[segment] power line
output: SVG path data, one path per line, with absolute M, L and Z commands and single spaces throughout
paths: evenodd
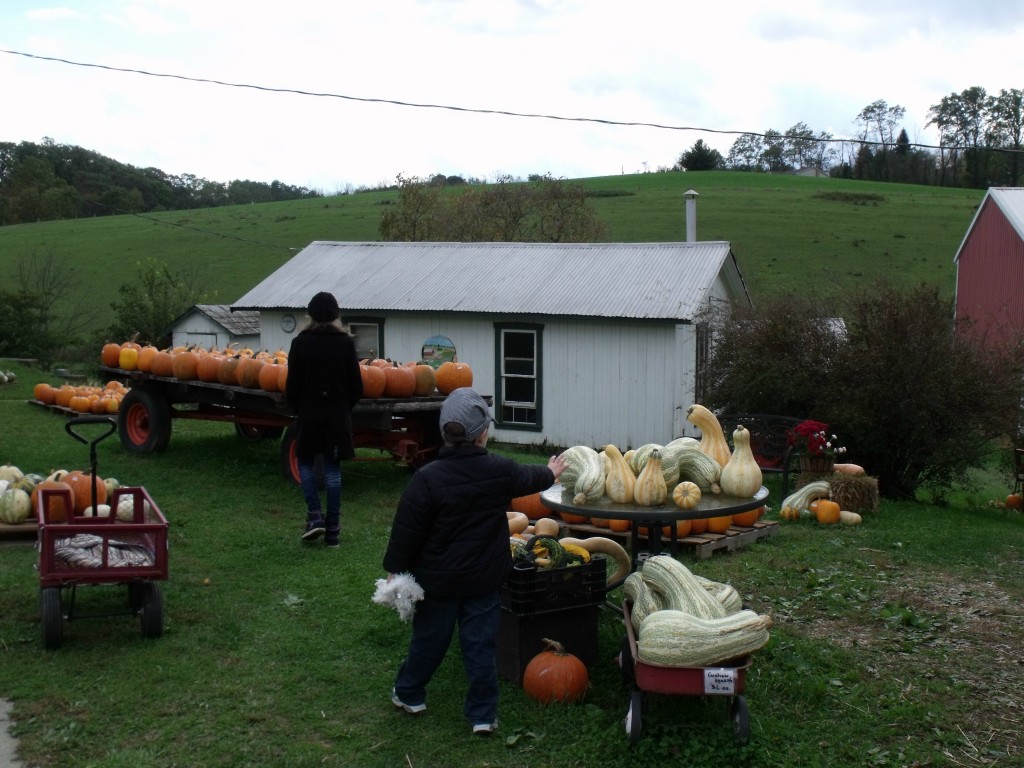
M 584 123 L 625 127 L 643 127 L 665 130 L 766 138 L 768 134 L 759 132 L 673 125 L 642 121 L 623 121 L 600 118 L 557 115 L 415 102 L 375 97 L 366 97 L 289 88 L 282 88 L 165 73 L 77 61 L 4 49 L 0 49 L 0 53 L 80 67 L 235 88 L 322 98 L 331 98 L 366 103 L 383 104 L 412 108 L 446 110 L 455 112 Z M 864 139 L 801 137 L 779 136 L 787 140 L 803 140 L 821 143 L 854 143 L 860 145 L 883 146 L 889 147 L 891 143 Z M 907 143 L 909 147 L 938 150 L 964 150 L 970 148 L 951 145 L 934 145 L 919 143 Z M 986 148 L 1010 152 L 1020 151 L 998 148 Z

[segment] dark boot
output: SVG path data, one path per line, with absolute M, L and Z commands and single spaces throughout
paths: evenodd
M 302 541 L 312 541 L 324 535 L 325 533 L 325 522 L 320 512 L 308 513 L 305 530 L 301 537 Z

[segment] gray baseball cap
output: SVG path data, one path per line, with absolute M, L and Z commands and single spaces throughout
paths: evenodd
M 443 432 L 446 425 L 453 423 L 459 424 L 464 428 L 466 438 L 472 440 L 479 436 L 489 425 L 493 421 L 486 401 L 470 387 L 462 387 L 452 391 L 442 405 L 440 412 L 440 426 Z

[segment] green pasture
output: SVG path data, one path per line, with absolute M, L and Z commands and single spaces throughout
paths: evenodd
M 781 292 L 813 292 L 826 296 L 883 275 L 905 282 L 938 284 L 943 292 L 952 295 L 955 277 L 953 258 L 983 195 L 981 191 L 817 178 L 731 172 L 630 174 L 580 180 L 608 231 L 609 242 L 684 241 L 686 234 L 684 193 L 691 188 L 697 192 L 697 239 L 730 241 L 753 299 Z M 231 303 L 313 240 L 377 240 L 380 213 L 396 200 L 397 192 L 379 191 L 312 200 L 39 223 L 0 227 L 0 291 L 17 290 L 17 266 L 25 259 L 52 257 L 72 266 L 74 278 L 60 310 L 75 314 L 86 329 L 103 329 L 110 324 L 118 287 L 138 274 L 140 264 L 152 259 L 168 265 L 171 271 L 189 275 L 206 290 L 208 303 Z

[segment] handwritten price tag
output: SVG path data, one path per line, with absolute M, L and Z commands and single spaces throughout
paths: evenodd
M 737 674 L 735 669 L 727 668 L 708 668 L 704 670 L 704 690 L 705 694 L 714 695 L 735 695 Z

